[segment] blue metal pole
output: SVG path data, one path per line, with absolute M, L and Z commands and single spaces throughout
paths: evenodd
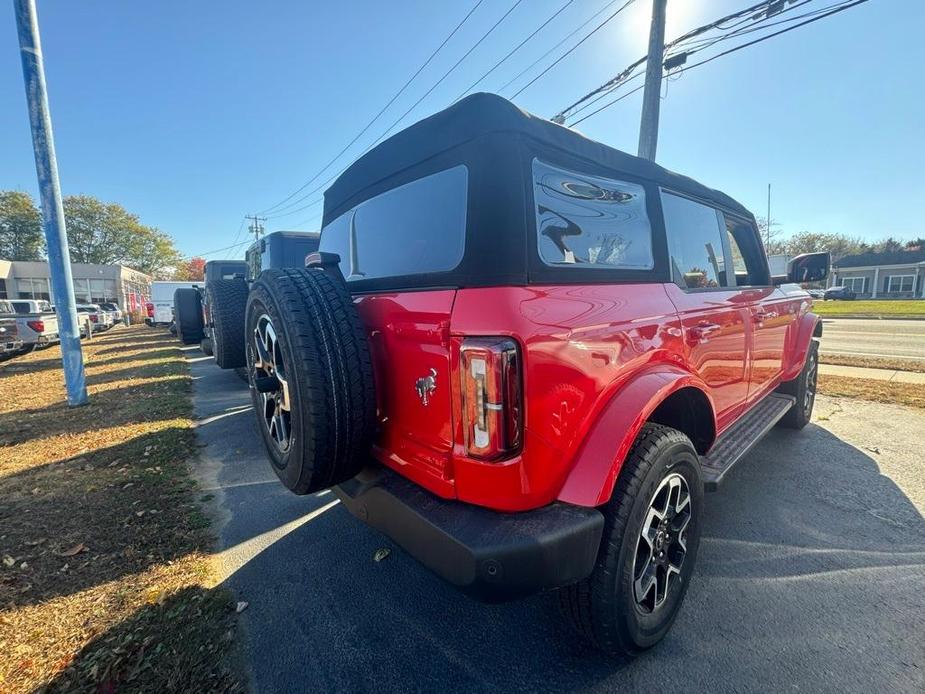
M 87 395 L 69 252 L 48 101 L 36 10 L 34 0 L 14 0 L 14 9 L 16 18 L 38 181 L 41 195 L 42 215 L 52 287 L 59 324 L 59 330 L 68 404 L 74 406 L 87 403 Z

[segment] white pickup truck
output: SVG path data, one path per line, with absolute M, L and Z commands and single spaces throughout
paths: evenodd
M 49 302 L 44 300 L 27 300 L 17 299 L 9 301 L 15 311 L 19 335 L 25 348 L 45 347 L 60 341 L 57 317 Z

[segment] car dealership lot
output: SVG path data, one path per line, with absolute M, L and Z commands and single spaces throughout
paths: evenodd
M 925 427 L 920 410 L 819 396 L 814 424 L 796 436 L 774 431 L 732 471 L 721 492 L 708 496 L 701 555 L 690 592 L 674 629 L 661 645 L 632 663 L 613 662 L 583 645 L 550 608 L 551 595 L 492 607 L 471 601 L 426 571 L 383 537 L 350 517 L 329 492 L 300 498 L 283 489 L 265 461 L 245 385 L 231 372 L 218 370 L 196 350 L 190 350 L 203 484 L 214 497 L 222 576 L 248 608 L 242 612 L 254 685 L 259 692 L 312 688 L 391 691 L 431 689 L 504 690 L 567 689 L 571 690 L 690 689 L 691 681 L 715 691 L 821 690 L 868 691 L 874 687 L 916 692 L 925 686 L 925 655 L 917 635 L 925 632 L 925 460 L 921 445 Z M 380 547 L 393 550 L 385 559 L 373 560 Z

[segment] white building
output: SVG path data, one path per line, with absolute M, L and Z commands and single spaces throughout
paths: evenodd
M 149 299 L 152 277 L 122 265 L 106 265 L 71 263 L 71 269 L 77 303 L 89 303 L 112 302 L 127 310 L 135 310 L 142 307 L 143 303 Z M 0 298 L 39 299 L 53 300 L 48 262 L 14 261 L 0 260 Z

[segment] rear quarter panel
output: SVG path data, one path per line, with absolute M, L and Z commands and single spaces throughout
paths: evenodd
M 455 417 L 457 443 L 455 465 L 456 492 L 459 499 L 500 509 L 522 510 L 555 500 L 588 433 L 616 392 L 634 375 L 657 366 L 685 371 L 680 321 L 661 284 L 613 284 L 485 288 L 459 290 L 453 312 L 450 332 L 458 342 L 466 336 L 505 335 L 518 339 L 524 354 L 525 437 L 522 455 L 503 463 L 483 463 L 463 456 L 460 416 Z M 619 444 L 622 432 L 613 431 L 614 451 Z M 642 403 L 627 402 L 627 408 L 642 410 Z

